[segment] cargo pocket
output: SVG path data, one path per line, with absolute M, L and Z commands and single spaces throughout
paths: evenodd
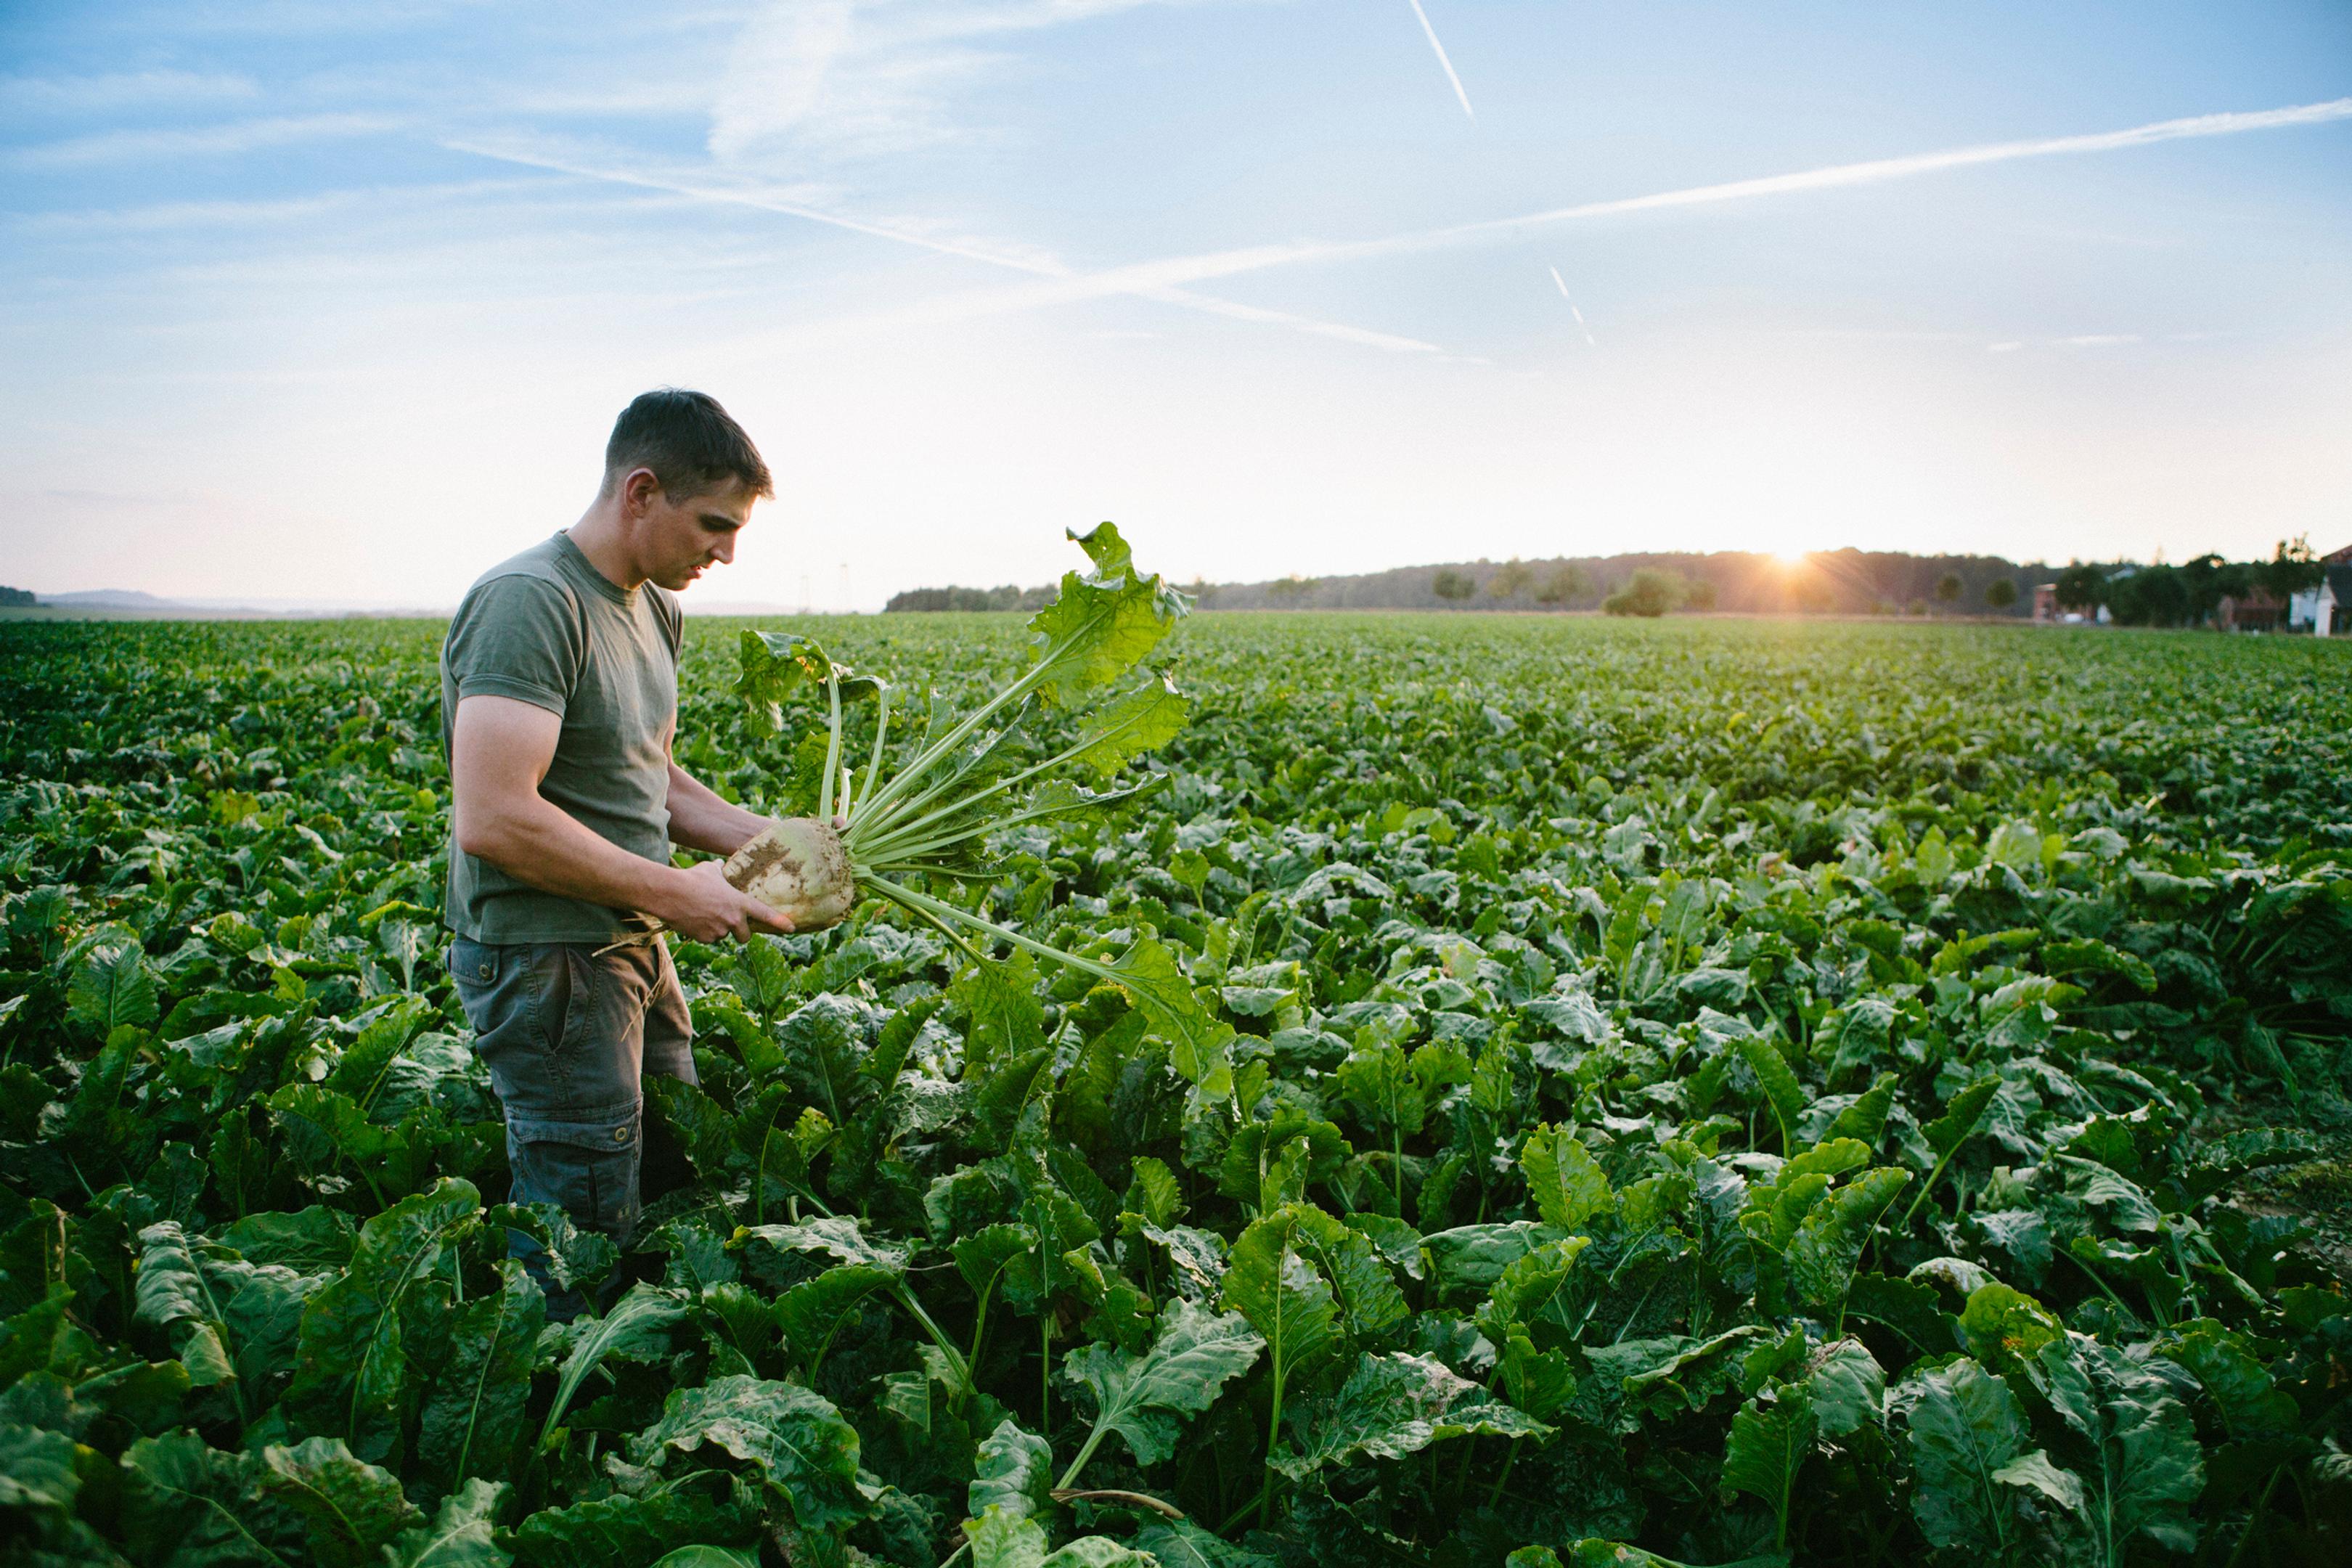
M 621 1120 L 606 1121 L 559 1121 L 509 1117 L 508 1141 L 514 1202 L 559 1204 L 577 1225 L 627 1241 L 638 1216 L 641 1110 Z
M 533 1039 L 551 1058 L 562 1059 L 576 1052 L 590 1029 L 597 999 L 595 967 L 573 943 L 542 943 L 530 947 L 525 999 Z
M 472 1027 L 479 1034 L 487 1034 L 496 1026 L 496 985 L 500 977 L 502 952 L 499 948 L 477 942 L 461 936 L 453 941 L 446 956 L 446 967 L 456 985 L 460 1004 Z

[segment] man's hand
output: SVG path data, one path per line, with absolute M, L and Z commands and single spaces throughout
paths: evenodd
M 791 918 L 736 889 L 725 879 L 722 862 L 705 861 L 677 873 L 665 883 L 660 907 L 647 910 L 670 929 L 696 941 L 713 942 L 730 935 L 739 942 L 747 941 L 755 930 L 788 933 L 795 930 Z

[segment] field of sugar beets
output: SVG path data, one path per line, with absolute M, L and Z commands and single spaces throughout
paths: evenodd
M 699 1029 L 700 1089 L 648 1082 L 649 1167 L 675 1177 L 627 1247 L 509 1206 L 500 1115 L 443 970 L 439 860 L 447 824 L 431 623 L 0 625 L 0 1562 L 65 1564 L 792 1565 L 1552 1568 L 1555 1563 L 2339 1563 L 2352 1560 L 2352 648 L 2284 639 L 1953 626 L 1537 617 L 1193 616 L 1160 649 L 1197 703 L 1189 729 L 1138 766 L 1163 782 L 1100 827 L 1008 834 L 994 882 L 959 895 L 1053 945 L 1108 958 L 1156 943 L 1231 1038 L 1223 1073 L 1187 1076 L 1127 992 L 998 944 L 980 961 L 878 904 L 824 935 L 676 950 Z M 739 626 L 689 622 L 680 760 L 746 803 L 809 811 L 811 707 L 766 739 L 733 696 Z M 835 656 L 965 704 L 1023 666 L 1017 617 L 902 616 L 818 624 Z M 561 1325 L 506 1249 L 509 1228 L 539 1235 L 596 1310 Z

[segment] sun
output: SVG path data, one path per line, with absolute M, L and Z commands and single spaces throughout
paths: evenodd
M 1782 548 L 1771 552 L 1773 559 L 1785 568 L 1793 568 L 1804 565 L 1809 560 L 1810 552 L 1800 549 Z

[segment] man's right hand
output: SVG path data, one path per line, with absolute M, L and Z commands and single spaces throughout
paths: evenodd
M 754 930 L 787 933 L 795 930 L 791 918 L 736 889 L 725 879 L 723 863 L 711 859 L 677 872 L 667 882 L 665 908 L 647 910 L 671 930 L 696 941 L 713 942 L 730 935 L 738 941 L 747 941 Z

